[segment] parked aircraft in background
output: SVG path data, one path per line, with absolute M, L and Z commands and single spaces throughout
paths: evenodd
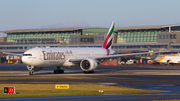
M 177 63 L 180 63 L 180 54 L 174 54 L 162 55 L 158 55 L 158 56 L 155 54 L 151 53 L 150 55 L 152 59 L 156 62 L 157 62 L 165 64 L 172 64 L 173 65 Z M 150 48 L 152 47 L 148 47 L 149 52 L 153 52 L 154 51 Z
M 55 74 L 60 73 L 64 73 L 64 69 L 63 71 L 60 67 L 65 66 L 80 66 L 80 67 L 84 72 L 85 73 L 93 73 L 94 71 L 97 67 L 98 63 L 105 59 L 115 58 L 125 56 L 131 56 L 136 55 L 149 54 L 149 52 L 139 53 L 124 54 L 114 55 L 115 51 L 111 50 L 112 41 L 114 29 L 114 22 L 112 22 L 106 37 L 103 45 L 102 48 L 69 48 L 65 47 L 47 48 L 33 48 L 26 51 L 22 54 L 18 54 L 8 53 L 3 52 L 3 54 L 19 56 L 22 56 L 22 62 L 27 65 L 27 67 L 29 71 L 29 75 L 33 75 L 35 70 L 36 71 L 40 70 L 44 67 L 56 66 L 58 70 L 54 70 L 54 72 Z M 155 53 L 163 53 L 161 52 L 152 52 Z M 166 52 L 170 52 L 168 51 L 163 51 Z

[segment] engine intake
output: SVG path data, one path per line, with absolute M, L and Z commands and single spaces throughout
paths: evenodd
M 84 71 L 92 71 L 96 69 L 97 67 L 97 62 L 94 60 L 90 58 L 85 58 L 87 59 L 82 60 L 80 64 L 81 69 Z

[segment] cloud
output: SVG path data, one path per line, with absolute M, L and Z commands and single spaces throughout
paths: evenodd
M 45 26 L 42 26 L 42 28 L 69 28 L 82 27 L 90 27 L 88 26 L 90 25 L 85 22 L 73 21 L 73 22 L 59 23 Z
M 180 22 L 178 22 L 173 25 L 180 25 Z

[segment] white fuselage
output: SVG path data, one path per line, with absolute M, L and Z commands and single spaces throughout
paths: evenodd
M 58 47 L 56 48 L 35 48 L 28 50 L 23 54 L 22 59 L 23 63 L 27 65 L 32 65 L 36 67 L 40 67 L 57 66 L 71 66 L 78 65 L 68 61 L 70 60 L 68 59 L 77 59 L 92 58 L 92 59 L 96 57 L 102 57 L 106 56 L 110 54 L 110 52 L 113 52 L 113 50 L 110 50 L 102 48 L 62 48 Z
M 180 56 L 158 56 L 155 60 L 156 62 L 165 63 L 180 63 Z

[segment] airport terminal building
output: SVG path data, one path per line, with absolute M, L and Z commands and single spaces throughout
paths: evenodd
M 0 52 L 4 51 L 7 52 L 23 52 L 28 49 L 35 47 L 47 47 L 45 46 L 54 47 L 102 47 L 105 38 L 109 28 L 105 27 L 90 27 L 86 28 L 68 28 L 46 29 L 32 29 L 14 30 L 2 31 L 2 33 L 6 33 L 8 37 L 4 37 L 0 38 Z M 134 49 L 140 49 L 140 51 L 145 51 L 144 49 L 146 48 L 146 50 L 148 45 L 156 49 L 164 48 L 168 48 L 170 43 L 171 43 L 170 49 L 171 48 L 173 48 L 180 49 L 180 40 L 178 40 L 180 37 L 180 25 L 168 25 L 166 26 L 141 26 L 131 27 L 115 28 L 114 32 L 112 49 L 117 50 L 115 51 Z

